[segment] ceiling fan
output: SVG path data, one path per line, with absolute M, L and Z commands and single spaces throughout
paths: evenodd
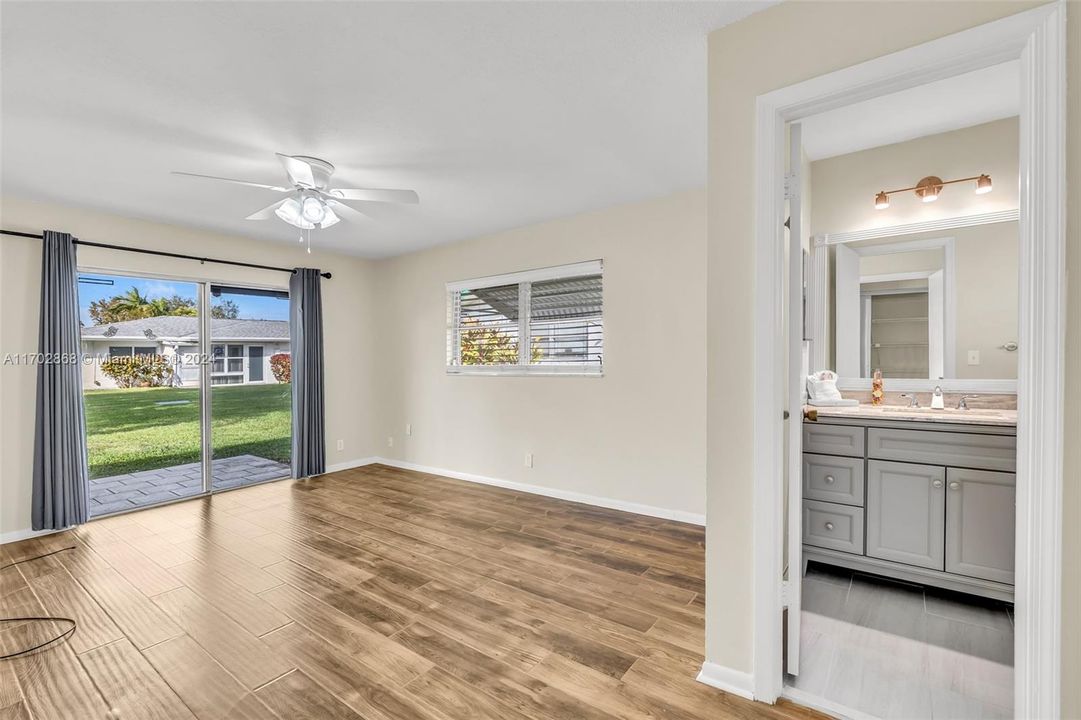
M 286 223 L 303 230 L 324 229 L 338 223 L 342 218 L 359 219 L 365 215 L 342 202 L 352 200 L 419 204 L 419 197 L 415 191 L 398 189 L 330 188 L 334 165 L 324 160 L 307 156 L 292 156 L 276 153 L 287 174 L 291 187 L 269 185 L 228 178 L 175 171 L 171 174 L 210 179 L 288 193 L 289 197 L 278 201 L 248 216 L 247 220 L 263 220 L 275 215 Z

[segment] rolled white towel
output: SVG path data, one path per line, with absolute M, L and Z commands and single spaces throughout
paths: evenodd
M 834 372 L 826 370 L 817 372 L 807 376 L 806 383 L 808 397 L 812 400 L 837 400 L 843 398 L 836 385 L 837 376 Z

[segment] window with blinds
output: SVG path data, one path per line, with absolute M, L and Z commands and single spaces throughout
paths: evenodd
M 447 370 L 453 373 L 513 374 L 601 374 L 603 364 L 602 273 L 601 260 L 459 282 L 448 283 L 448 337 Z

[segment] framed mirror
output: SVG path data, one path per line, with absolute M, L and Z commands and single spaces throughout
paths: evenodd
M 975 217 L 935 223 L 943 229 L 923 230 L 917 226 L 877 228 L 874 232 L 815 237 L 809 292 L 817 295 L 808 319 L 812 349 L 812 362 L 816 368 L 836 368 L 842 389 L 870 388 L 870 378 L 877 369 L 894 389 L 929 390 L 939 385 L 952 391 L 1012 392 L 1016 388 L 1018 345 L 1018 225 L 1015 217 L 973 223 Z

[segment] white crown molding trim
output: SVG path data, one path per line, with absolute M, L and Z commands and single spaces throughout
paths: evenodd
M 376 458 L 373 462 L 393 467 L 431 474 L 538 495 L 610 509 L 702 526 L 705 526 L 705 515 L 619 500 L 542 486 L 518 482 L 387 458 Z
M 719 690 L 751 700 L 755 699 L 753 692 L 753 678 L 751 674 L 714 663 L 704 662 L 696 680 Z
M 1007 210 L 962 216 L 920 222 L 839 233 L 816 235 L 813 242 L 817 247 L 850 243 L 859 241 L 947 230 L 981 225 L 1015 221 L 1019 219 L 1020 213 L 1019 209 Z
M 1060 717 L 1061 696 L 1061 594 L 1065 304 L 1066 2 L 1058 1 L 761 95 L 756 102 L 754 362 L 753 533 L 753 682 L 755 699 L 773 703 L 783 690 L 782 642 L 782 484 L 784 383 L 778 359 L 787 356 L 786 328 L 783 324 L 783 167 L 786 123 L 841 106 L 1021 58 L 1020 231 L 1020 350 L 1018 371 L 1017 544 L 1014 716 L 1029 718 Z
M 28 528 L 19 530 L 3 532 L 0 536 L 0 545 L 6 544 L 41 536 L 49 535 L 64 531 L 69 527 L 62 530 L 45 530 L 37 531 Z

